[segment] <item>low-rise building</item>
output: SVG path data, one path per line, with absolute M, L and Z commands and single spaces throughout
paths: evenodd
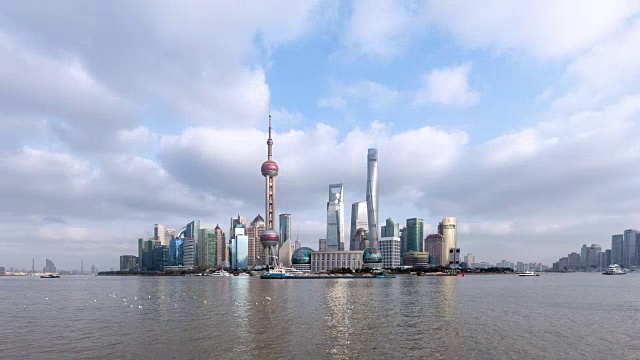
M 311 254 L 311 271 L 315 273 L 329 271 L 338 268 L 349 268 L 353 270 L 362 268 L 363 258 L 363 251 L 313 251 Z
M 138 261 L 138 257 L 137 256 L 129 255 L 123 255 L 121 256 L 120 257 L 120 271 L 137 271 L 139 267 Z
M 424 252 L 408 251 L 403 256 L 403 262 L 404 266 L 415 267 L 429 267 L 429 252 Z

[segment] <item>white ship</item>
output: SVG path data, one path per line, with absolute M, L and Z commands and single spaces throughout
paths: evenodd
M 616 264 L 610 264 L 606 271 L 601 274 L 606 275 L 623 275 L 627 273 L 623 270 L 622 270 L 620 266 Z
M 535 272 L 531 271 L 527 271 L 520 273 L 517 275 L 522 276 L 539 276 L 539 274 Z

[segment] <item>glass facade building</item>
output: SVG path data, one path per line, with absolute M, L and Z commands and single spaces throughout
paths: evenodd
M 280 214 L 279 217 L 279 228 L 280 242 L 280 246 L 282 246 L 287 240 L 291 239 L 291 214 Z
M 369 234 L 368 232 L 369 242 L 369 247 L 374 248 L 378 248 L 378 207 L 379 203 L 378 198 L 378 154 L 377 149 L 368 149 L 367 162 L 367 183 L 366 198 L 368 218 Z
M 365 200 L 361 202 L 356 202 L 352 204 L 351 216 L 350 239 L 350 250 L 364 250 L 368 244 L 364 247 L 360 247 L 360 237 L 356 238 L 359 229 L 363 230 L 365 234 L 369 231 L 368 225 L 368 221 L 367 204 Z
M 184 248 L 183 246 L 184 240 L 180 239 L 173 239 L 170 241 L 169 254 L 169 262 L 170 266 L 184 266 Z
M 327 203 L 327 228 L 326 235 L 327 245 L 327 250 L 332 251 L 338 251 L 344 248 L 344 215 L 343 192 L 343 184 L 331 184 L 329 187 L 329 200 Z
M 621 266 L 623 265 L 623 253 L 624 255 L 623 247 L 623 237 L 622 233 L 617 235 L 612 235 L 611 254 L 611 260 L 613 264 L 617 264 Z
M 231 266 L 232 270 L 248 270 L 249 260 L 249 244 L 248 242 L 249 240 L 247 235 L 239 234 L 232 240 L 231 249 L 231 260 L 232 258 Z
M 424 240 L 423 231 L 424 227 L 423 223 L 423 219 L 419 218 L 412 218 L 406 220 L 406 229 L 407 234 L 406 247 L 406 252 L 412 251 L 419 252 L 423 252 L 423 238 Z

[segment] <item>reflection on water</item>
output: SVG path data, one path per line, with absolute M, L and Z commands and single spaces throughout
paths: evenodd
M 0 358 L 130 358 L 301 359 L 334 358 L 342 359 L 453 358 L 505 359 L 520 358 L 602 358 L 633 359 L 640 350 L 635 334 L 640 306 L 634 299 L 640 299 L 640 274 L 630 274 L 624 277 L 606 277 L 589 274 L 547 274 L 531 280 L 510 276 L 423 277 L 409 276 L 380 280 L 262 280 L 258 278 L 158 277 L 65 277 L 54 281 L 30 278 L 0 278 L 0 319 L 7 320 L 0 328 L 0 338 L 16 340 L 2 342 Z

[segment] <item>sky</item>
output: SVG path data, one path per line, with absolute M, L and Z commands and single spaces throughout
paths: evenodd
M 0 7 L 0 266 L 30 268 L 32 257 L 39 269 L 48 257 L 62 269 L 79 269 L 81 260 L 100 269 L 116 267 L 121 254 L 137 254 L 137 238 L 152 236 L 155 222 L 179 229 L 193 219 L 227 230 L 231 216 L 241 214 L 250 220 L 264 212 L 263 178 L 259 167 L 265 159 L 269 103 L 273 120 L 274 158 L 279 164 L 276 213 L 291 213 L 293 231 L 305 245 L 315 248 L 326 231 L 326 205 L 330 183 L 344 183 L 346 241 L 348 245 L 351 203 L 365 200 L 367 148 L 379 149 L 380 223 L 389 217 L 398 223 L 417 216 L 424 219 L 426 237 L 446 215 L 458 218 L 458 244 L 463 254 L 473 253 L 478 261 L 497 262 L 501 260 L 550 263 L 587 243 L 610 247 L 612 234 L 640 226 L 640 130 L 640 1 L 484 1 L 480 4 L 452 1 L 59 1 L 54 4 L 26 0 L 1 2 Z

